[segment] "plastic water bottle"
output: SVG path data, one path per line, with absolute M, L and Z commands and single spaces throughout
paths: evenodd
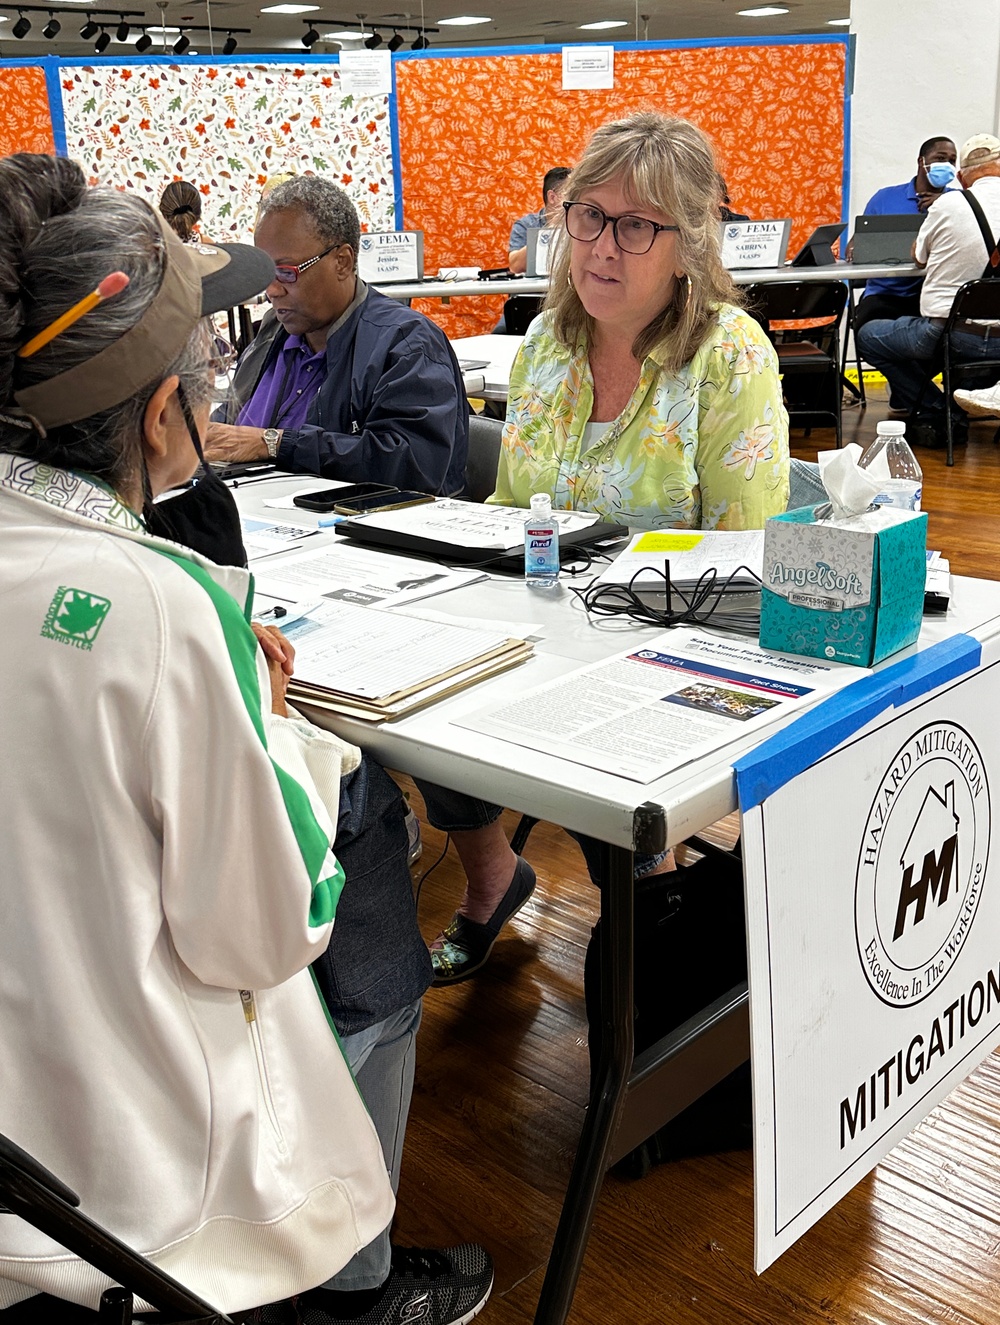
M 559 543 L 559 526 L 552 513 L 550 496 L 544 492 L 531 496 L 530 513 L 525 520 L 524 533 L 525 580 L 529 587 L 545 589 L 553 587 L 558 583 L 560 568 Z
M 882 481 L 882 489 L 874 499 L 875 504 L 916 511 L 920 511 L 922 490 L 922 470 L 905 438 L 905 427 L 902 421 L 889 420 L 878 423 L 876 439 L 866 449 L 859 462 L 859 468 L 871 470 L 874 477 Z

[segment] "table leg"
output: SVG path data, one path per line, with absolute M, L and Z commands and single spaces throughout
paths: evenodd
M 617 1124 L 626 1094 L 634 1053 L 633 995 L 633 852 L 626 848 L 605 846 L 603 862 L 606 883 L 602 904 L 601 948 L 603 1048 L 538 1303 L 534 1325 L 563 1325 L 569 1314 Z

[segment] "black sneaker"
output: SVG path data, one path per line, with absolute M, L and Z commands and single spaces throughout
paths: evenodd
M 493 1285 L 493 1264 L 489 1253 L 479 1244 L 464 1244 L 444 1250 L 393 1247 L 390 1275 L 376 1304 L 367 1311 L 351 1319 L 352 1325 L 466 1325 L 480 1312 L 488 1299 Z M 333 1317 L 319 1305 L 321 1290 L 299 1296 L 296 1303 L 302 1325 L 331 1325 Z

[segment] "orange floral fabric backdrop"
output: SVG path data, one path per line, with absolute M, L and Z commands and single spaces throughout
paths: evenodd
M 431 275 L 444 266 L 505 266 L 510 228 L 516 218 L 541 207 L 541 176 L 553 165 L 573 166 L 595 127 L 640 109 L 656 109 L 691 119 L 711 136 L 734 209 L 756 218 L 793 218 L 789 253 L 795 253 L 815 226 L 841 218 L 846 47 L 841 41 L 763 45 L 721 45 L 652 50 L 615 50 L 615 89 L 604 91 L 564 91 L 561 86 L 561 53 L 404 59 L 395 62 L 404 226 L 425 231 L 425 270 Z M 452 337 L 489 332 L 503 307 L 500 299 L 457 298 L 448 306 L 429 300 L 419 303 Z
M 10 67 L 0 69 L 0 158 L 19 152 L 55 153 L 45 74 L 42 68 L 30 67 Z

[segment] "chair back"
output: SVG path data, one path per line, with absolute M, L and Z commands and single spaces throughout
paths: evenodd
M 977 279 L 966 283 L 959 288 L 953 300 L 950 316 L 950 320 L 983 320 L 1000 322 L 1000 279 Z
M 521 295 L 508 297 L 504 306 L 504 321 L 508 334 L 515 335 L 525 335 L 530 324 L 541 311 L 543 302 L 541 297 Z
M 475 502 L 484 502 L 495 490 L 503 427 L 501 420 L 484 415 L 472 414 L 469 423 L 469 442 L 466 473 L 466 487 L 469 498 Z
M 770 321 L 815 318 L 839 319 L 847 302 L 848 286 L 842 281 L 808 282 L 755 283 L 745 286 L 747 308 L 754 316 Z

